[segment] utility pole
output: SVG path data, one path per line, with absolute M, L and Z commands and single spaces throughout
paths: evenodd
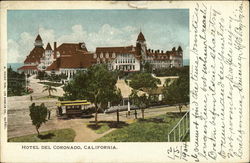
M 25 84 L 26 92 L 28 92 L 27 79 L 27 74 L 25 74 Z

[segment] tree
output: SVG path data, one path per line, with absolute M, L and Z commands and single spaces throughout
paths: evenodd
M 68 85 L 64 87 L 65 95 L 66 98 L 71 98 L 71 100 L 75 100 L 81 98 L 83 98 L 89 101 L 94 104 L 95 108 L 95 122 L 96 126 L 98 124 L 97 115 L 99 110 L 106 104 L 113 99 L 114 92 L 116 92 L 116 84 L 118 76 L 117 73 L 108 70 L 107 65 L 101 64 L 97 64 L 99 65 L 94 65 L 90 67 L 87 71 L 83 72 L 82 72 L 74 77 L 72 81 Z
M 39 129 L 41 126 L 43 122 L 44 124 L 47 120 L 46 121 L 47 113 L 47 106 L 46 108 L 43 102 L 40 106 L 36 106 L 35 103 L 31 103 L 33 104 L 29 107 L 30 111 L 30 118 L 31 116 L 32 123 L 35 127 L 38 134 L 38 136 L 40 136 Z
M 74 80 L 70 80 L 63 88 L 63 89 L 65 93 L 62 99 L 60 100 L 79 100 L 86 99 L 86 89 L 84 88 L 88 87 L 88 74 L 86 72 L 82 71 L 81 71 L 77 73 L 73 79 Z
M 141 96 L 138 95 L 138 90 L 142 90 L 144 89 L 148 90 L 149 93 L 154 89 L 157 88 L 157 84 L 159 84 L 161 83 L 159 79 L 155 78 L 149 73 L 139 73 L 134 75 L 133 75 L 130 82 L 130 86 L 134 89 L 131 94 L 131 98 L 134 100 L 134 104 L 140 109 L 141 109 L 143 118 L 144 118 L 144 112 L 145 108 L 147 108 L 149 104 L 150 100 L 150 98 L 149 97 L 151 96 L 150 93 L 148 98 L 146 95 L 147 94 L 145 94 Z M 135 112 L 136 113 L 137 113 L 136 109 Z
M 87 81 L 88 85 L 86 89 L 86 93 L 85 97 L 91 102 L 95 105 L 95 120 L 96 126 L 98 123 L 97 116 L 98 112 L 103 104 L 106 104 L 113 99 L 113 94 L 115 91 L 116 90 L 117 74 L 113 72 L 108 70 L 107 65 L 101 64 L 98 65 L 95 65 L 89 68 L 87 72 L 88 79 Z
M 138 91 L 134 89 L 133 89 L 129 97 L 132 101 L 134 105 L 138 107 L 140 110 L 141 108 L 142 114 L 142 119 L 144 119 L 144 111 L 147 106 L 148 106 L 149 102 L 149 100 L 145 93 L 144 94 L 140 96 L 138 95 Z M 137 112 L 135 108 L 135 117 L 137 120 Z
M 42 87 L 44 88 L 43 92 L 46 91 L 48 91 L 49 95 L 50 98 L 51 96 L 51 92 L 56 91 L 57 91 L 57 89 L 52 87 L 51 85 L 46 85 Z
M 182 107 L 188 103 L 189 101 L 189 77 L 188 73 L 186 74 L 184 74 L 180 75 L 178 79 L 171 83 L 167 82 L 164 86 L 164 90 L 163 93 L 164 97 L 164 101 L 168 103 L 169 104 L 177 104 L 179 108 L 180 113 L 182 108 Z
M 186 74 L 189 70 L 189 66 L 185 66 L 183 67 L 173 67 L 158 69 L 154 70 L 154 73 L 155 75 L 160 77 L 161 76 L 178 76 L 184 74 Z
M 153 89 L 153 88 L 157 88 L 157 84 L 160 84 L 161 83 L 159 79 L 155 78 L 149 73 L 139 73 L 134 75 L 133 75 L 130 82 L 130 86 L 134 89 L 138 90 L 142 90 L 142 88 Z
M 144 65 L 144 69 L 146 73 L 152 73 L 153 69 L 152 63 L 151 65 L 149 62 L 146 62 Z
M 112 100 L 111 98 L 111 103 L 113 103 L 115 105 L 119 105 L 122 100 L 122 97 L 120 89 L 116 89 L 113 93 L 112 97 L 113 96 Z M 119 122 L 119 109 L 116 110 L 117 114 L 117 122 Z
M 44 71 L 38 71 L 37 78 L 37 79 L 41 80 L 45 80 L 45 78 L 49 75 Z
M 11 66 L 7 69 L 7 73 L 8 89 L 8 96 L 18 96 L 22 95 L 27 92 L 27 88 L 25 86 L 26 81 L 25 74 L 23 73 L 20 74 L 12 70 Z

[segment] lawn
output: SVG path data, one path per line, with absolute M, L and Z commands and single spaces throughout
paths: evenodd
M 38 83 L 51 86 L 58 87 L 63 85 L 64 84 L 52 82 L 38 82 Z
M 8 139 L 8 142 L 73 142 L 76 134 L 75 135 L 75 131 L 72 129 L 61 129 L 57 130 L 52 130 L 44 132 L 41 132 L 41 136 L 42 137 L 38 138 L 37 134 L 34 134 L 18 137 Z
M 116 128 L 116 129 L 119 128 L 124 128 L 122 127 L 127 126 L 129 125 L 125 122 L 119 121 L 121 122 L 111 121 L 100 121 L 97 126 L 93 122 L 88 124 L 87 127 L 93 130 L 95 133 L 100 134 L 104 133 L 111 129 Z
M 178 123 L 182 116 L 175 114 L 169 113 L 171 114 L 166 114 L 143 120 L 139 119 L 138 121 L 131 124 L 120 129 L 115 130 L 104 136 L 96 140 L 96 142 L 167 142 L 167 136 L 169 131 Z
M 107 125 L 109 124 L 103 123 L 97 125 L 101 126 L 94 130 L 96 132 L 94 133 L 101 134 L 109 130 L 111 128 Z M 89 124 L 89 126 L 90 126 L 90 125 Z

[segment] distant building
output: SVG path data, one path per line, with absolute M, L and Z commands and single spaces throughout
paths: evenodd
M 45 71 L 49 74 L 66 74 L 69 81 L 79 70 L 85 70 L 94 64 L 99 64 L 103 63 L 107 64 L 110 70 L 120 70 L 128 72 L 139 71 L 141 70 L 143 65 L 148 62 L 152 65 L 154 69 L 164 68 L 171 67 L 183 67 L 183 52 L 181 47 L 179 46 L 177 50 L 174 48 L 170 51 L 163 52 L 163 50 L 157 50 L 147 49 L 146 39 L 141 31 L 137 38 L 135 47 L 134 45 L 117 47 L 97 47 L 94 53 L 88 51 L 84 42 L 80 43 L 64 43 L 57 47 L 57 43 L 55 41 L 53 51 L 49 42 L 44 50 L 43 46 L 43 42 L 39 34 L 35 41 L 33 50 L 30 53 L 26 58 L 23 66 L 18 69 L 19 72 L 23 72 L 27 74 L 35 74 L 39 71 Z
M 132 46 L 114 47 L 98 47 L 96 48 L 96 52 L 93 57 L 97 60 L 97 63 L 107 63 L 111 71 L 112 70 L 117 69 L 129 72 L 136 71 L 140 71 L 142 67 L 146 62 L 150 63 L 153 67 L 154 69 L 172 67 L 182 67 L 183 65 L 183 52 L 181 47 L 179 46 L 177 50 L 174 48 L 170 51 L 163 52 L 163 50 L 155 50 L 147 49 L 147 46 L 145 38 L 142 32 L 140 32 L 137 39 L 136 44 L 136 46 L 130 45 Z

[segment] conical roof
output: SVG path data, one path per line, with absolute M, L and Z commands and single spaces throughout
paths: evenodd
M 180 45 L 177 50 L 178 51 L 183 51 Z
M 146 41 L 144 36 L 141 31 L 138 36 L 137 41 Z
M 41 36 L 38 34 L 35 40 L 36 41 L 42 41 Z
M 52 50 L 50 43 L 48 43 L 46 47 L 46 50 Z

